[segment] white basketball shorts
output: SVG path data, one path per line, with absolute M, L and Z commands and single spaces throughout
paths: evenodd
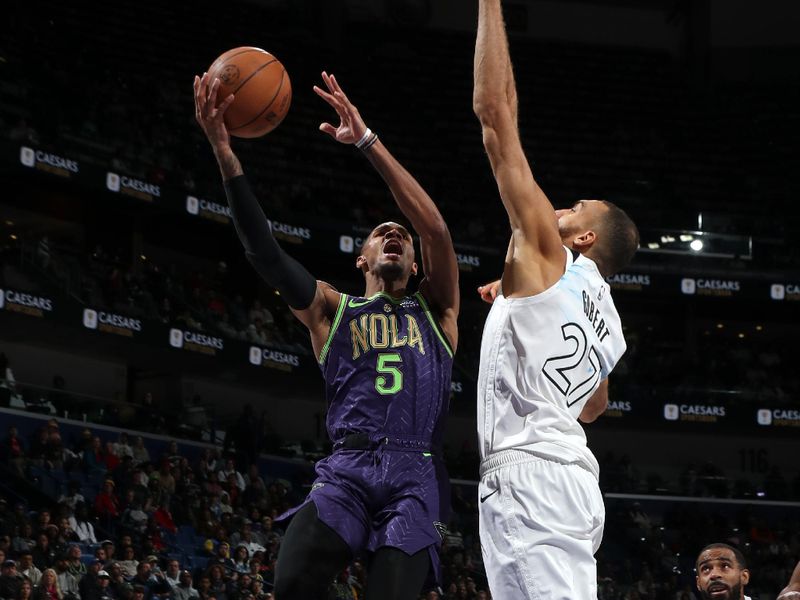
M 481 466 L 481 480 L 479 486 L 480 535 L 484 562 L 492 597 L 501 600 L 589 600 L 597 599 L 596 564 L 594 556 L 601 542 L 605 517 L 604 505 L 597 481 L 589 471 L 576 464 L 565 464 L 542 458 L 527 452 L 511 449 L 489 456 Z

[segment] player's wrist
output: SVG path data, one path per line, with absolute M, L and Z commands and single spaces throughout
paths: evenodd
M 367 128 L 361 138 L 354 144 L 357 149 L 364 151 L 372 147 L 376 143 L 378 139 L 378 135 L 369 128 Z

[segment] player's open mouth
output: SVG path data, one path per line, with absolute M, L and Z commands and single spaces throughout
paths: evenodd
M 398 257 L 403 254 L 403 248 L 402 243 L 396 240 L 390 240 L 384 243 L 383 249 L 383 253 L 390 256 L 394 257 Z
M 725 597 L 729 590 L 728 586 L 724 584 L 720 583 L 711 584 L 708 588 L 708 593 L 713 597 Z

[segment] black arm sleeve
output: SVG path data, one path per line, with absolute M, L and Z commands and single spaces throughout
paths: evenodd
M 290 307 L 297 310 L 307 309 L 315 297 L 317 285 L 316 279 L 297 261 L 285 253 L 274 238 L 268 221 L 244 175 L 240 175 L 225 182 L 224 186 L 236 230 L 245 250 L 246 256 L 256 270 L 268 284 L 276 288 Z

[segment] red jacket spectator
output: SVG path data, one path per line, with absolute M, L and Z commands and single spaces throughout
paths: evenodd
M 102 491 L 95 497 L 95 510 L 98 516 L 110 516 L 114 517 L 119 516 L 119 502 L 114 493 L 114 482 L 111 480 L 105 480 Z

